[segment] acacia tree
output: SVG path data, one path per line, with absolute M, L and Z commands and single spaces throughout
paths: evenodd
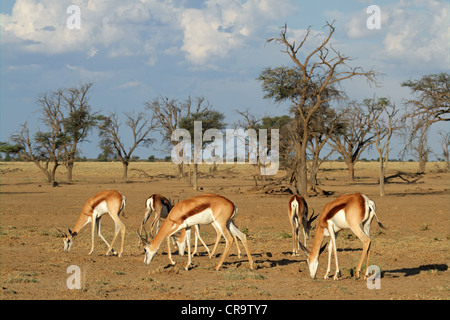
M 62 146 L 62 160 L 67 169 L 67 182 L 72 182 L 72 174 L 76 156 L 79 150 L 79 144 L 87 139 L 88 135 L 95 126 L 99 118 L 97 113 L 91 111 L 91 107 L 89 103 L 89 91 L 92 87 L 94 83 L 85 83 L 76 87 L 61 89 L 51 95 L 58 94 L 62 100 L 60 106 L 52 105 L 48 95 L 44 95 L 39 101 L 43 107 L 44 119 L 53 127 L 59 127 L 62 135 L 64 136 L 64 143 Z
M 418 165 L 418 173 L 425 173 L 426 166 L 431 149 L 428 143 L 428 137 L 429 131 L 431 124 L 426 119 L 410 117 L 407 115 L 402 118 L 402 135 L 405 142 L 404 147 L 400 153 L 403 158 L 408 152 L 417 159 Z
M 132 154 L 139 145 L 148 146 L 155 141 L 148 136 L 154 127 L 149 116 L 142 112 L 137 114 L 129 113 L 125 113 L 126 119 L 126 125 L 131 129 L 132 139 L 131 147 L 127 148 L 125 145 L 125 140 L 119 134 L 120 124 L 116 113 L 112 113 L 108 116 L 103 116 L 99 125 L 99 135 L 101 138 L 101 144 L 103 148 L 108 145 L 111 146 L 115 153 L 122 163 L 123 167 L 123 172 L 122 179 L 127 180 L 128 167 L 131 160 Z
M 56 170 L 64 160 L 62 156 L 62 148 L 68 139 L 64 134 L 61 128 L 62 117 L 61 116 L 61 110 L 63 102 L 63 88 L 56 91 L 51 91 L 43 94 L 38 98 L 37 102 L 41 107 L 40 111 L 43 116 L 40 120 L 46 128 L 46 131 L 38 130 L 32 138 L 26 121 L 22 126 L 19 132 L 12 136 L 12 140 L 21 147 L 19 154 L 20 158 L 27 161 L 32 161 L 46 176 L 48 182 L 55 182 Z
M 355 177 L 354 168 L 356 163 L 359 159 L 363 151 L 374 143 L 376 135 L 373 131 L 373 125 L 376 114 L 370 99 L 366 99 L 361 103 L 352 101 L 340 110 L 340 116 L 343 123 L 343 128 L 331 137 L 330 146 L 340 154 L 348 169 L 348 181 L 354 181 Z
M 190 117 L 191 113 L 198 113 L 206 110 L 209 108 L 209 104 L 205 103 L 205 97 L 197 97 L 193 100 L 190 96 L 184 101 L 179 101 L 161 96 L 145 103 L 145 107 L 152 113 L 152 122 L 154 125 L 154 129 L 162 133 L 162 144 L 168 146 L 168 150 L 166 149 L 162 151 L 170 151 L 177 143 L 171 139 L 172 135 L 179 126 L 180 119 Z M 180 177 L 183 177 L 183 161 L 178 166 Z
M 444 159 L 446 163 L 447 171 L 450 171 L 450 132 L 442 132 L 442 131 L 438 133 L 441 137 L 441 141 L 442 153 L 444 157 Z
M 88 102 L 89 98 L 88 93 L 93 84 L 88 82 L 77 87 L 67 88 L 62 88 L 55 91 L 50 91 L 43 94 L 37 100 L 42 116 L 39 120 L 45 126 L 46 130 L 38 130 L 35 134 L 31 134 L 28 128 L 27 123 L 23 124 L 21 130 L 10 138 L 18 145 L 22 147 L 18 154 L 23 159 L 35 163 L 46 176 L 49 183 L 55 180 L 56 169 L 63 163 L 67 169 L 67 182 L 72 182 L 72 172 L 79 145 L 87 136 L 97 121 L 97 115 L 91 111 L 91 108 Z
M 362 77 L 374 83 L 376 74 L 373 70 L 366 71 L 359 67 L 350 67 L 349 63 L 351 59 L 337 50 L 331 45 L 330 41 L 335 31 L 333 24 L 326 23 L 325 27 L 328 32 L 317 47 L 310 52 L 306 52 L 304 47 L 312 31 L 308 28 L 306 34 L 297 46 L 296 41 L 289 41 L 287 33 L 287 25 L 283 27 L 279 36 L 266 40 L 269 42 L 274 41 L 285 47 L 284 53 L 288 54 L 295 66 L 291 68 L 284 67 L 266 68 L 260 75 L 258 79 L 262 82 L 262 88 L 266 93 L 265 98 L 273 99 L 277 102 L 288 101 L 297 109 L 294 118 L 294 128 L 295 136 L 294 145 L 297 162 L 296 167 L 296 183 L 297 189 L 303 196 L 307 196 L 307 157 L 306 152 L 311 130 L 310 126 L 314 115 L 323 103 L 327 103 L 341 96 L 336 88 L 342 81 L 356 77 Z M 302 123 L 302 130 L 299 129 Z
M 409 80 L 401 83 L 402 86 L 410 88 L 414 98 L 407 101 L 405 105 L 408 110 L 403 118 L 404 123 L 409 122 L 411 125 L 404 125 L 404 128 L 411 129 L 405 134 L 406 138 L 404 153 L 408 150 L 412 150 L 416 153 L 419 163 L 419 171 L 424 173 L 429 151 L 427 141 L 429 128 L 435 123 L 444 121 L 445 122 L 450 121 L 450 73 L 439 73 L 437 74 L 431 74 L 423 76 L 420 80 Z
M 4 160 L 9 161 L 7 160 L 11 159 L 10 155 L 13 154 L 17 154 L 21 151 L 22 147 L 16 144 L 12 144 L 5 142 L 0 142 L 0 153 L 4 153 L 6 156 Z
M 311 153 L 310 172 L 310 176 L 309 181 L 310 181 L 312 190 L 316 191 L 319 184 L 317 176 L 320 165 L 335 151 L 333 150 L 329 151 L 327 155 L 323 156 L 320 156 L 324 148 L 332 137 L 342 133 L 344 129 L 344 124 L 341 119 L 341 115 L 336 113 L 328 104 L 322 104 L 313 117 L 311 123 L 311 128 L 310 139 L 308 145 L 308 149 Z
M 277 129 L 278 131 L 278 155 L 279 157 L 278 162 L 282 168 L 290 167 L 296 158 L 292 156 L 292 118 L 288 115 L 281 115 L 283 116 L 266 117 L 268 116 L 262 118 L 260 123 L 252 127 L 252 129 L 259 130 L 267 130 L 267 141 L 272 141 L 272 130 Z M 259 153 L 257 160 L 257 164 L 259 175 L 265 185 L 266 179 L 266 175 L 260 173 L 264 171 L 261 170 L 265 165 L 261 159 L 261 155 Z M 261 146 L 261 142 L 259 142 L 258 146 L 254 145 L 253 148 L 258 150 Z M 271 151 L 272 145 L 269 149 L 268 145 L 267 155 Z M 251 139 L 249 139 L 249 143 L 251 143 Z
M 209 108 L 200 112 L 191 113 L 189 117 L 184 117 L 180 119 L 179 127 L 182 129 L 186 129 L 190 134 L 194 138 L 195 122 L 201 122 L 202 138 L 206 130 L 213 129 L 222 130 L 225 126 L 224 121 L 224 114 Z M 199 157 L 195 153 L 193 157 L 194 161 L 193 166 L 193 189 L 196 190 L 198 189 L 198 163 L 194 160 Z M 195 150 L 195 142 L 192 146 L 193 152 L 203 152 L 200 150 Z M 209 141 L 202 141 L 202 147 Z
M 15 146 L 12 150 L 12 152 L 17 154 L 21 160 L 33 162 L 44 174 L 48 182 L 54 182 L 57 168 L 60 166 L 60 157 L 59 155 L 61 146 L 63 143 L 63 138 L 60 134 L 51 131 L 43 133 L 45 132 L 38 131 L 33 137 L 30 133 L 27 123 L 25 122 L 17 133 L 12 135 L 11 138 Z
M 395 105 L 390 102 L 388 98 L 380 98 L 377 100 L 373 99 L 373 109 L 375 109 L 375 116 L 373 119 L 373 128 L 376 135 L 375 144 L 379 157 L 379 173 L 380 195 L 381 197 L 385 196 L 385 178 L 386 170 L 389 159 L 389 144 L 394 130 L 398 129 L 398 121 L 395 117 L 398 112 Z M 388 119 L 381 119 L 384 114 Z
M 412 109 L 409 115 L 411 117 L 418 117 L 426 119 L 430 124 L 442 121 L 450 121 L 450 73 L 441 73 L 437 74 L 431 74 L 423 76 L 420 80 L 411 80 L 401 83 L 402 86 L 410 88 L 416 99 L 411 99 L 406 102 Z

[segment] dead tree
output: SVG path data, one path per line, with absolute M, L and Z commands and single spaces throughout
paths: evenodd
M 51 183 L 55 181 L 56 173 L 57 168 L 61 165 L 59 156 L 61 143 L 61 137 L 57 134 L 52 134 L 52 132 L 43 133 L 39 131 L 35 134 L 34 138 L 30 136 L 30 132 L 26 122 L 25 122 L 17 133 L 11 136 L 11 140 L 18 146 L 17 154 L 21 160 L 33 162 L 44 174 L 46 177 L 47 181 Z
M 296 184 L 299 191 L 303 196 L 307 196 L 307 158 L 306 153 L 308 140 L 310 139 L 310 125 L 314 115 L 323 103 L 328 103 L 333 100 L 341 97 L 341 93 L 336 89 L 342 81 L 356 77 L 363 77 L 371 83 L 375 83 L 376 72 L 372 70 L 366 71 L 359 67 L 351 67 L 349 63 L 352 59 L 335 49 L 330 42 L 335 30 L 333 23 L 326 23 L 325 27 L 327 31 L 317 47 L 309 52 L 305 50 L 305 43 L 309 40 L 312 28 L 308 28 L 306 34 L 299 43 L 289 40 L 287 24 L 283 27 L 278 37 L 268 39 L 267 42 L 277 42 L 286 49 L 281 52 L 288 54 L 295 66 L 291 68 L 284 67 L 272 68 L 267 68 L 263 71 L 258 79 L 262 82 L 263 89 L 266 93 L 265 98 L 273 99 L 277 102 L 288 101 L 297 109 L 294 119 L 294 132 L 296 132 L 294 143 L 295 152 L 297 159 L 297 179 Z
M 104 144 L 108 144 L 112 145 L 116 155 L 121 160 L 123 167 L 123 173 L 122 177 L 125 181 L 127 179 L 128 167 L 131 160 L 132 154 L 139 145 L 147 146 L 151 144 L 154 140 L 148 137 L 150 133 L 154 128 L 149 116 L 142 112 L 139 113 L 135 114 L 125 113 L 126 119 L 127 117 L 126 124 L 131 130 L 132 140 L 132 144 L 128 149 L 123 142 L 125 141 L 119 134 L 120 125 L 116 113 L 111 113 L 108 117 L 103 117 L 100 125 L 99 126 L 100 133 L 99 134 Z
M 381 197 L 385 196 L 385 180 L 386 170 L 389 159 L 389 143 L 394 130 L 398 129 L 397 122 L 395 117 L 398 112 L 396 108 L 395 104 L 391 104 L 389 100 L 385 98 L 381 98 L 376 101 L 374 97 L 373 102 L 373 107 L 376 111 L 376 116 L 373 120 L 373 127 L 376 135 L 375 144 L 379 157 L 379 173 L 380 195 Z M 386 115 L 387 119 L 383 122 L 382 115 Z
M 198 113 L 206 110 L 209 106 L 204 104 L 204 97 L 198 97 L 193 100 L 190 96 L 184 101 L 179 101 L 162 96 L 149 101 L 145 102 L 145 107 L 152 113 L 152 122 L 154 125 L 154 129 L 161 132 L 163 139 L 162 143 L 170 148 L 161 150 L 162 151 L 169 151 L 179 142 L 171 140 L 172 135 L 179 127 L 179 123 L 181 119 L 190 117 L 191 113 Z M 183 163 L 179 163 L 178 168 L 180 177 L 183 177 Z

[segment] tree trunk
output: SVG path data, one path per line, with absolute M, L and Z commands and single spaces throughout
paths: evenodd
M 379 171 L 380 177 L 379 175 L 380 183 L 380 197 L 386 196 L 385 195 L 385 167 L 383 159 L 380 156 L 380 167 Z
M 51 183 L 54 181 L 54 178 L 49 171 L 38 164 L 38 166 L 46 176 L 48 182 Z
M 318 187 L 318 181 L 317 176 L 319 167 L 318 160 L 316 157 L 315 159 L 313 159 L 310 169 L 310 182 L 314 189 L 317 185 Z
M 419 156 L 419 172 L 421 173 L 425 173 L 426 166 L 427 160 L 427 154 L 423 154 Z
M 67 183 L 71 183 L 72 181 L 72 179 L 73 175 L 72 175 L 74 163 L 73 161 L 69 161 L 66 165 L 67 170 L 67 174 L 66 177 Z
M 48 169 L 48 163 L 46 163 L 46 167 L 44 167 L 40 164 L 39 160 L 32 160 L 35 165 L 44 173 L 46 177 L 48 182 L 51 183 L 55 180 L 54 179 L 55 176 L 51 174 L 51 173 Z M 53 169 L 56 171 L 56 168 Z
M 127 161 L 122 161 L 123 167 L 123 175 L 122 179 L 125 180 L 127 179 L 127 175 L 129 162 Z
M 54 165 L 51 171 L 51 181 L 50 180 L 49 178 L 49 182 L 53 182 L 55 181 L 56 177 L 56 172 L 57 168 L 59 165 L 58 163 L 54 163 Z
M 296 186 L 298 191 L 302 197 L 306 198 L 308 197 L 307 192 L 307 174 L 306 151 L 306 145 L 299 142 L 296 142 L 297 160 L 298 158 L 297 165 L 297 184 Z
M 194 162 L 193 167 L 194 165 L 193 174 L 193 190 L 197 191 L 198 189 L 198 164 L 195 164 Z
M 348 172 L 349 170 L 348 175 L 349 173 L 348 177 L 348 181 L 353 182 L 355 180 L 354 171 L 354 162 L 350 160 L 348 163 Z
M 178 173 L 180 178 L 183 178 L 184 174 L 183 165 L 183 163 L 179 163 L 181 164 L 178 164 Z

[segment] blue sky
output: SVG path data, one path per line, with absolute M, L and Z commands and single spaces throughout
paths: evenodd
M 449 1 L 390 1 L 384 0 L 366 1 L 360 0 L 334 1 L 254 0 L 204 1 L 182 0 L 163 1 L 155 0 L 126 1 L 112 0 L 27 0 L 5 1 L 0 2 L 1 83 L 0 100 L 0 141 L 6 141 L 26 120 L 32 129 L 38 129 L 40 117 L 36 100 L 40 94 L 63 87 L 69 87 L 90 81 L 95 82 L 89 97 L 93 110 L 108 112 L 144 111 L 144 102 L 160 96 L 183 100 L 188 97 L 203 96 L 218 110 L 225 114 L 227 123 L 232 124 L 239 118 L 235 111 L 248 109 L 254 113 L 273 116 L 287 113 L 287 105 L 276 106 L 272 101 L 264 100 L 261 85 L 256 79 L 264 67 L 292 64 L 288 57 L 279 51 L 283 48 L 273 44 L 266 44 L 266 39 L 279 35 L 279 27 L 287 23 L 292 39 L 300 39 L 308 25 L 313 30 L 310 46 L 323 35 L 325 22 L 335 20 L 336 33 L 333 38 L 333 45 L 342 52 L 354 58 L 353 64 L 368 69 L 372 68 L 384 74 L 379 88 L 371 88 L 364 80 L 352 80 L 344 83 L 344 88 L 351 99 L 361 100 L 375 95 L 389 97 L 400 106 L 411 96 L 408 90 L 400 86 L 401 81 L 419 78 L 426 74 L 449 71 Z M 368 30 L 366 8 L 373 4 L 379 5 L 381 12 L 381 30 Z M 68 30 L 66 22 L 70 15 L 65 12 L 71 4 L 79 5 L 81 21 L 80 29 Z M 82 144 L 82 155 L 94 158 L 99 154 L 97 133 L 93 132 L 90 141 Z M 441 153 L 436 131 L 450 129 L 442 124 L 434 127 L 430 136 L 433 152 Z M 160 154 L 151 147 L 138 149 L 135 154 L 146 159 L 150 154 Z M 397 158 L 399 143 L 395 143 L 391 156 Z M 364 157 L 377 157 L 375 151 Z M 121 131 L 126 140 L 125 125 Z

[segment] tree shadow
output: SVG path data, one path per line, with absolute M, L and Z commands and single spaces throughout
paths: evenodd
M 430 264 L 428 265 L 422 265 L 418 267 L 406 268 L 397 269 L 389 270 L 384 270 L 383 272 L 385 276 L 387 276 L 393 274 L 403 274 L 404 277 L 407 277 L 417 275 L 421 273 L 419 272 L 426 271 L 439 271 L 444 272 L 448 270 L 448 265 L 444 264 Z M 400 277 L 395 275 L 392 277 Z

